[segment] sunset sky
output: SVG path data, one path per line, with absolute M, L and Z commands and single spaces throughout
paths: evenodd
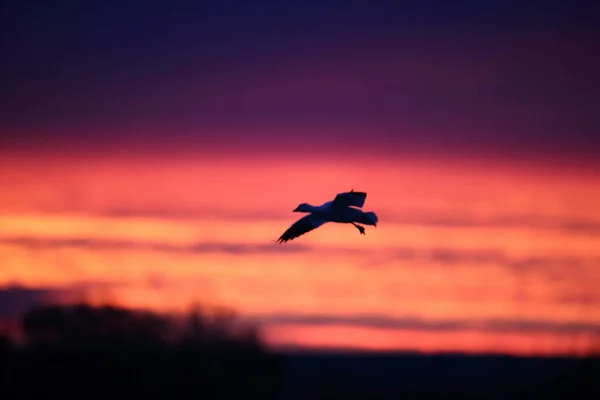
M 198 301 L 227 306 L 261 325 L 270 345 L 442 351 L 574 354 L 600 348 L 600 58 L 600 34 L 594 26 L 600 8 L 546 2 L 543 7 L 525 2 L 316 2 L 160 2 L 156 1 L 50 2 L 12 0 L 0 5 L 0 48 L 2 83 L 0 94 L 0 328 L 34 302 L 72 297 L 177 312 Z M 300 215 L 291 211 L 300 203 L 320 204 L 351 188 L 369 193 L 364 209 L 378 213 L 380 223 L 362 235 L 351 225 L 329 224 L 286 244 L 273 243 Z

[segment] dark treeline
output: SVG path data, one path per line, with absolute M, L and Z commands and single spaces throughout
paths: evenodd
M 577 359 L 524 358 L 492 356 L 434 356 L 399 354 L 369 355 L 291 353 L 278 354 L 268 351 L 261 342 L 259 332 L 251 326 L 242 325 L 234 314 L 225 311 L 211 312 L 201 310 L 193 311 L 182 317 L 169 317 L 154 313 L 109 306 L 97 307 L 80 304 L 67 306 L 47 305 L 29 310 L 20 321 L 21 333 L 18 342 L 0 337 L 0 399 L 118 399 L 122 398 L 201 399 L 255 398 L 260 399 L 470 399 L 600 399 L 600 362 L 598 358 Z
M 66 306 L 52 305 L 35 308 L 26 313 L 21 320 L 21 339 L 17 345 L 6 338 L 0 340 L 0 399 L 39 399 L 52 397 L 64 399 L 163 398 L 175 399 L 184 398 L 223 399 L 250 396 L 263 399 L 280 398 L 284 370 L 280 359 L 264 350 L 257 331 L 251 327 L 240 325 L 233 314 L 222 312 L 212 313 L 193 311 L 183 318 L 168 317 L 154 313 L 108 306 L 98 307 L 79 304 Z

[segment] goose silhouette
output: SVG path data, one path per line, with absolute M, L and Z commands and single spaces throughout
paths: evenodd
M 309 232 L 319 227 L 328 222 L 343 223 L 348 223 L 353 225 L 358 229 L 361 234 L 365 235 L 365 228 L 359 224 L 377 226 L 378 218 L 374 212 L 365 212 L 361 210 L 364 205 L 367 196 L 367 192 L 355 192 L 353 189 L 349 192 L 338 193 L 332 201 L 329 201 L 319 206 L 314 206 L 307 203 L 302 203 L 292 211 L 295 212 L 309 213 L 295 222 L 278 238 L 277 243 L 285 243 Z

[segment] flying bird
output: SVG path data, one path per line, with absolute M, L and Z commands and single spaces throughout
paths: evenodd
M 309 213 L 301 218 L 288 228 L 280 237 L 276 243 L 284 243 L 313 230 L 328 222 L 349 223 L 355 226 L 361 234 L 365 235 L 365 228 L 359 224 L 376 226 L 378 222 L 378 216 L 373 212 L 365 212 L 361 210 L 365 202 L 367 194 L 364 192 L 355 192 L 353 189 L 349 192 L 345 192 L 337 194 L 334 199 L 319 206 L 315 206 L 305 203 L 300 204 L 293 212 Z

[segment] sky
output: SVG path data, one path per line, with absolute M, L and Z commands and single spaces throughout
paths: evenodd
M 600 64 L 595 54 L 600 35 L 594 27 L 600 6 L 560 2 L 458 2 L 196 2 L 121 1 L 81 2 L 2 1 L 0 6 L 2 87 L 0 102 L 0 318 L 7 325 L 30 303 L 72 296 L 173 312 L 200 301 L 229 306 L 263 327 L 267 341 L 274 347 L 297 346 L 511 353 L 579 353 L 600 342 L 600 269 L 600 187 L 597 156 L 600 146 Z M 330 224 L 282 246 L 273 242 L 300 215 L 290 212 L 301 202 L 320 204 L 349 189 L 367 191 L 366 211 L 376 211 L 381 222 L 361 236 L 354 227 Z

